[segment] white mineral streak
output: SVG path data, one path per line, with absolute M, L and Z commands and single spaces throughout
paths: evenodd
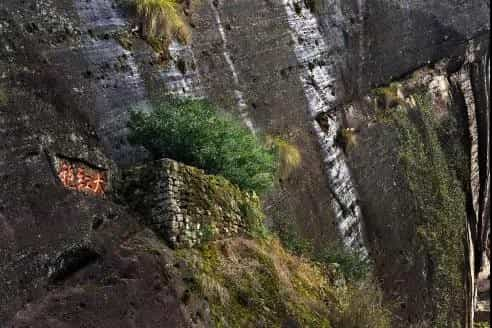
M 282 0 L 286 11 L 292 38 L 295 44 L 295 53 L 298 61 L 302 66 L 301 81 L 303 85 L 314 130 L 319 140 L 323 153 L 326 170 L 328 178 L 328 182 L 334 197 L 333 204 L 340 233 L 346 246 L 350 249 L 358 251 L 367 257 L 367 250 L 364 244 L 361 210 L 357 204 L 357 198 L 348 167 L 345 161 L 343 151 L 334 143 L 339 127 L 336 118 L 329 115 L 335 99 L 334 90 L 333 66 L 319 65 L 324 60 L 323 56 L 329 50 L 324 39 L 321 34 L 316 17 L 305 6 L 303 2 L 298 2 L 302 9 L 300 13 L 296 12 L 292 0 Z M 327 125 L 323 130 L 316 119 L 321 113 L 326 113 Z
M 172 59 L 168 67 L 160 73 L 169 94 L 182 97 L 201 98 L 202 96 L 202 92 L 200 80 L 194 55 L 192 48 L 188 45 L 184 45 L 174 40 L 169 47 L 169 53 Z M 186 71 L 182 73 L 179 69 L 177 64 L 180 59 L 186 64 Z
M 244 98 L 244 94 L 241 90 L 241 88 L 238 74 L 236 70 L 230 54 L 228 50 L 228 41 L 223 26 L 218 9 L 216 7 L 213 2 L 213 0 L 209 0 L 209 3 L 214 15 L 216 22 L 223 44 L 223 55 L 229 67 L 232 74 L 234 86 L 234 92 L 236 101 L 240 116 L 244 123 L 251 131 L 255 132 L 255 130 L 253 122 L 249 116 L 248 107 Z
M 487 203 L 490 204 L 490 193 L 491 187 L 490 164 L 491 160 L 490 155 L 491 138 L 490 131 L 490 117 L 491 113 L 490 106 L 490 56 L 488 52 L 482 60 L 484 80 L 485 92 L 486 119 L 489 123 L 489 132 L 485 135 L 486 140 L 485 141 L 486 147 L 484 147 L 486 150 L 486 154 L 485 163 L 487 163 L 486 180 L 484 184 L 484 190 L 485 190 L 483 203 L 485 207 Z M 488 209 L 484 208 L 483 215 L 483 220 L 487 227 L 484 231 L 488 231 L 490 228 L 490 221 L 486 219 Z
M 478 223 L 480 186 L 479 165 L 479 150 L 478 129 L 475 102 L 473 91 L 472 83 L 469 77 L 469 73 L 467 70 L 463 70 L 458 73 L 458 82 L 464 96 L 468 117 L 469 130 L 471 141 L 471 173 L 470 180 L 472 192 L 475 225 Z

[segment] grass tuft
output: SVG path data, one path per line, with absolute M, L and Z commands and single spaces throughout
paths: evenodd
M 299 167 L 302 161 L 302 156 L 297 146 L 290 143 L 286 140 L 280 137 L 277 136 L 273 137 L 267 137 L 266 144 L 272 147 L 276 150 L 278 158 L 278 176 L 281 180 L 285 180 L 291 175 L 293 171 Z
M 131 0 L 126 5 L 134 10 L 142 28 L 142 35 L 151 46 L 158 52 L 166 52 L 171 41 L 175 39 L 184 44 L 190 43 L 191 35 L 191 30 L 185 19 L 182 6 L 178 0 Z

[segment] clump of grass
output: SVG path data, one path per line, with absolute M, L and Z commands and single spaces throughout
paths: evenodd
M 381 305 L 383 302 L 383 292 L 377 287 L 377 283 L 368 280 L 357 286 L 349 286 L 339 291 L 337 295 L 341 305 L 335 322 L 337 327 L 350 328 L 370 327 L 373 328 L 391 328 L 391 318 L 390 311 Z
M 159 52 L 166 52 L 171 41 L 175 39 L 184 44 L 188 43 L 191 38 L 191 32 L 184 16 L 182 6 L 178 0 L 130 0 L 125 5 L 133 9 L 140 23 L 142 29 L 141 34 L 153 48 Z
M 292 173 L 295 169 L 299 167 L 302 161 L 302 156 L 297 146 L 278 136 L 273 137 L 267 137 L 266 144 L 272 147 L 276 150 L 279 162 L 278 165 L 278 177 L 282 180 L 286 180 Z
M 356 134 L 355 129 L 351 128 L 343 128 L 338 131 L 336 138 L 336 142 L 345 152 L 349 151 L 352 147 L 356 146 L 357 142 L 357 138 Z
M 371 284 L 336 287 L 330 282 L 323 267 L 307 259 L 293 255 L 284 248 L 278 239 L 271 237 L 266 239 L 254 240 L 239 238 L 206 244 L 200 249 L 184 250 L 178 251 L 178 258 L 187 262 L 192 269 L 194 278 L 192 289 L 202 298 L 206 298 L 209 302 L 213 319 L 216 327 L 244 327 L 255 326 L 259 323 L 266 327 L 282 327 L 288 319 L 301 327 L 359 327 L 384 328 L 389 327 L 389 313 L 383 308 L 380 291 Z
M 168 38 L 176 37 L 180 41 L 185 43 L 189 41 L 190 37 L 190 31 L 180 11 L 180 4 L 175 0 L 136 0 L 136 6 L 137 12 L 144 20 L 145 33 L 150 36 L 157 36 L 162 35 Z
M 373 90 L 373 94 L 375 98 L 377 109 L 386 109 L 395 107 L 400 104 L 399 90 L 401 87 L 401 85 L 397 83 L 391 83 L 390 86 L 377 88 Z
M 321 250 L 316 250 L 310 241 L 300 237 L 293 224 L 282 224 L 276 228 L 278 231 L 278 236 L 285 248 L 296 255 L 303 256 L 312 260 L 325 267 L 337 263 L 339 271 L 343 274 L 344 278 L 351 282 L 360 282 L 366 280 L 370 274 L 371 264 L 367 259 L 357 252 L 347 250 L 336 243 L 332 243 Z

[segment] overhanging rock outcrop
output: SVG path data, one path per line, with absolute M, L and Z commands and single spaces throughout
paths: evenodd
M 261 207 L 259 199 L 256 195 L 244 192 L 224 178 L 219 176 L 207 175 L 201 170 L 169 159 L 164 159 L 130 169 L 123 173 L 122 193 L 131 207 L 143 215 L 145 222 L 165 238 L 172 247 L 191 247 L 202 242 L 228 237 L 254 230 L 261 223 L 262 217 Z

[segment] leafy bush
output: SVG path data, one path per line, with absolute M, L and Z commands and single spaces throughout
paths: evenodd
M 204 100 L 178 99 L 172 99 L 159 103 L 151 113 L 138 112 L 132 112 L 129 125 L 130 131 L 129 142 L 142 145 L 156 158 L 168 157 L 187 164 L 201 168 L 211 174 L 221 175 L 245 190 L 255 191 L 261 193 L 269 189 L 273 184 L 273 179 L 277 167 L 273 148 L 269 149 L 262 144 L 260 139 L 231 117 L 219 114 L 214 106 Z

